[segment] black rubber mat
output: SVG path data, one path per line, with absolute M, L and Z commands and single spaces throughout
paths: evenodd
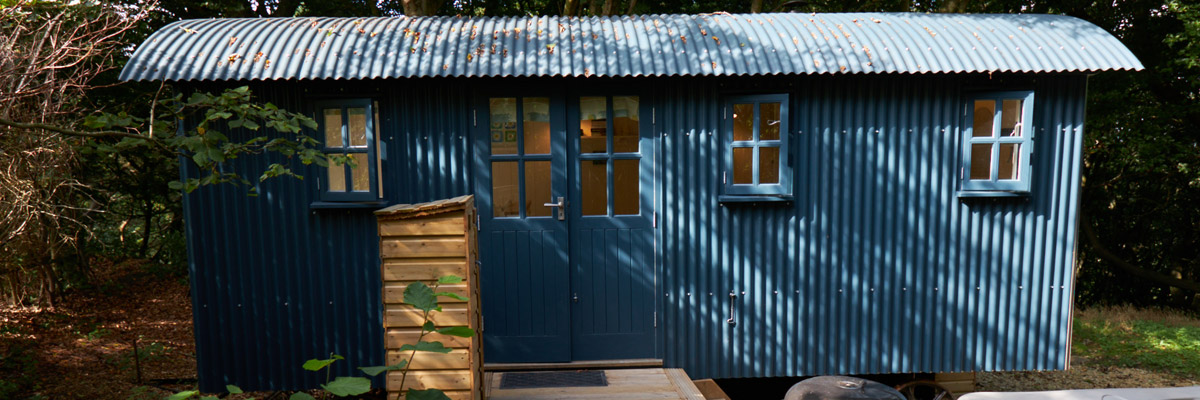
M 542 372 L 506 372 L 502 374 L 500 389 L 544 388 L 565 387 L 586 387 L 607 386 L 607 379 L 603 371 L 586 370 L 588 371 L 564 371 Z

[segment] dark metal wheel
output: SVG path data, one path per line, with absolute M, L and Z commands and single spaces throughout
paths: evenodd
M 895 389 L 901 393 L 909 400 L 951 400 L 955 399 L 954 393 L 932 380 L 918 380 L 909 382 L 896 386 Z

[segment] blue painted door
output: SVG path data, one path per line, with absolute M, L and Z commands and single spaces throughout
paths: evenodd
M 562 362 L 570 360 L 570 331 L 568 241 L 567 220 L 558 216 L 563 207 L 550 206 L 567 196 L 566 148 L 563 103 L 561 96 L 534 95 L 526 97 L 490 97 L 477 108 L 484 116 L 475 143 L 476 194 L 479 200 L 480 230 L 481 292 L 484 317 L 483 336 L 486 361 L 492 363 L 519 362 Z
M 577 128 L 568 135 L 571 173 L 570 198 L 579 200 L 570 203 L 570 226 L 572 281 L 572 357 L 576 360 L 651 358 L 655 357 L 655 277 L 653 219 L 653 183 L 654 151 L 649 112 L 639 95 L 595 95 L 582 92 L 568 100 L 568 123 Z
M 475 141 L 475 191 L 479 199 L 481 270 L 485 355 L 487 363 L 564 361 L 655 357 L 655 324 L 652 201 L 653 141 L 639 96 L 537 95 L 526 97 L 485 97 L 478 106 L 484 116 Z

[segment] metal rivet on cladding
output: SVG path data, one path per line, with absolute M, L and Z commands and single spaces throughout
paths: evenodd
M 740 293 L 743 295 L 744 295 L 747 293 L 744 291 Z
M 873 288 L 871 288 L 870 291 L 873 292 L 876 290 Z
M 840 293 L 844 291 L 841 289 L 838 290 L 839 294 Z
M 1023 290 L 1023 286 L 1019 286 L 1019 290 Z
M 688 293 L 685 294 L 688 296 L 690 296 L 691 295 L 689 291 Z
M 980 290 L 982 289 L 978 286 L 977 285 L 976 290 Z
M 938 291 L 940 289 L 936 287 L 935 286 L 935 291 Z
M 777 289 L 775 292 L 774 290 L 774 294 L 778 294 L 778 293 Z

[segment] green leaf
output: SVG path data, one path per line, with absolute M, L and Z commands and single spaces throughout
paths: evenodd
M 429 321 L 426 321 L 423 325 L 423 330 L 427 332 L 432 332 L 436 330 L 436 327 L 433 322 Z
M 183 182 L 179 181 L 172 181 L 168 183 L 168 187 L 173 190 L 180 190 L 184 187 Z
M 297 392 L 292 394 L 289 398 L 289 400 L 315 400 L 315 398 L 307 393 L 305 392 Z
M 166 398 L 166 400 L 182 400 L 190 398 L 200 393 L 196 390 L 190 390 L 188 391 L 184 391 L 176 393 Z
M 229 394 L 242 394 L 243 390 L 239 387 L 234 385 L 226 385 L 226 389 Z
M 422 282 L 415 282 L 407 286 L 404 295 L 404 303 L 409 304 L 420 310 L 427 312 L 438 308 L 437 298 L 433 294 L 432 289 Z
M 453 327 L 447 327 L 438 329 L 436 332 L 442 334 L 454 336 L 467 338 L 475 336 L 475 331 L 469 327 L 461 326 L 455 326 Z
M 436 295 L 434 296 L 444 297 L 448 297 L 456 299 L 460 301 L 466 301 L 470 300 L 468 298 L 454 293 L 446 292 L 439 292 L 434 294 Z
M 402 370 L 407 364 L 408 360 L 401 360 L 400 362 L 394 365 L 384 366 L 360 367 L 358 369 L 364 373 L 370 376 L 376 376 L 383 372 L 390 371 L 395 371 Z
M 455 275 L 447 275 L 439 278 L 438 283 L 441 284 L 455 284 L 463 282 L 463 278 Z
M 445 354 L 451 352 L 452 349 L 446 347 L 440 342 L 431 342 L 419 341 L 416 346 L 409 344 L 402 345 L 399 351 L 410 351 L 412 350 L 441 353 Z
M 219 400 L 219 398 L 220 397 L 208 395 L 210 396 L 203 396 L 198 400 Z
M 429 389 L 425 390 L 409 390 L 406 394 L 406 399 L 411 400 L 451 400 L 441 390 L 435 389 Z
M 326 359 L 322 360 L 318 359 L 311 359 L 305 362 L 302 366 L 305 370 L 312 371 L 318 371 L 328 366 L 338 360 L 343 360 L 344 357 L 334 354 L 331 359 Z
M 371 390 L 371 383 L 368 378 L 360 377 L 337 377 L 332 382 L 320 386 L 324 389 L 337 396 L 353 396 L 362 394 Z

